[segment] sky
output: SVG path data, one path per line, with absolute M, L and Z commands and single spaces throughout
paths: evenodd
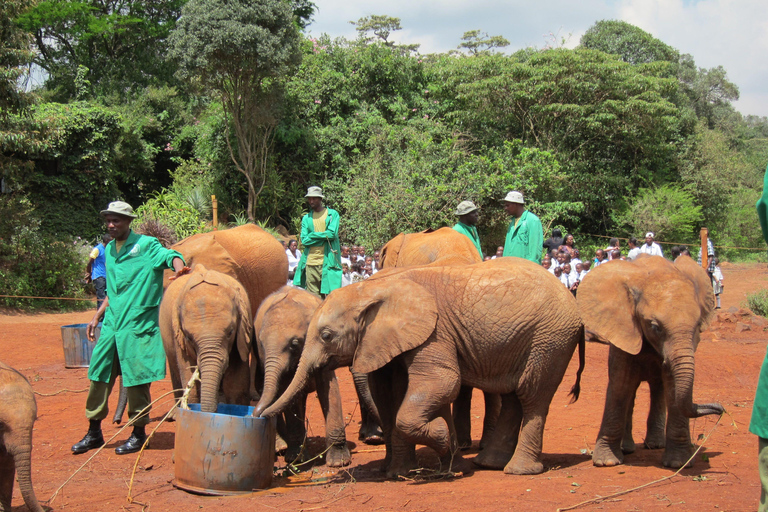
M 348 23 L 369 15 L 384 15 L 400 18 L 402 30 L 393 33 L 389 39 L 400 44 L 420 44 L 419 52 L 423 54 L 448 51 L 457 48 L 465 31 L 479 30 L 492 36 L 501 35 L 511 43 L 504 51 L 508 53 L 528 47 L 564 46 L 570 48 L 577 46 L 581 37 L 597 20 L 622 20 L 641 28 L 682 53 L 691 54 L 699 68 L 725 67 L 730 81 L 738 86 L 741 98 L 732 105 L 744 115 L 768 116 L 768 10 L 765 0 L 541 0 L 390 0 L 386 2 L 367 0 L 313 0 L 318 9 L 307 32 L 316 37 L 324 33 L 332 37 L 356 38 L 354 25 Z

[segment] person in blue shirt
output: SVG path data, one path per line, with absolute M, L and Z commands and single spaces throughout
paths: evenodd
M 86 274 L 85 283 L 93 282 L 97 299 L 97 309 L 99 309 L 106 296 L 106 278 L 105 255 L 105 248 L 112 238 L 109 234 L 102 235 L 102 242 L 95 247 L 90 253 L 88 262 L 86 268 Z

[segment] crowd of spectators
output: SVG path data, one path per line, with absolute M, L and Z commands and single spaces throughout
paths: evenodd
M 340 259 L 342 270 L 342 287 L 346 285 L 366 279 L 376 273 L 379 269 L 380 250 L 374 251 L 372 255 L 367 255 L 365 247 L 356 245 L 342 245 L 340 252 Z M 292 239 L 286 243 L 286 253 L 288 260 L 288 285 L 293 284 L 294 272 L 302 254 L 298 247 L 297 241 Z

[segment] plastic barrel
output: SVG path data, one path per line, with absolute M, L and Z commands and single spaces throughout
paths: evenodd
M 275 418 L 260 418 L 252 417 L 253 407 L 218 403 L 217 413 L 200 412 L 200 404 L 189 404 L 190 409 L 179 409 L 176 418 L 177 422 L 174 457 L 175 461 L 175 475 L 174 486 L 190 492 L 209 495 L 245 494 L 255 490 L 269 488 L 272 482 L 273 469 L 275 462 Z
M 61 327 L 65 364 L 65 368 L 87 368 L 89 365 L 93 349 L 100 335 L 101 323 L 99 323 L 95 330 L 95 342 L 90 342 L 87 338 L 87 324 L 74 324 Z

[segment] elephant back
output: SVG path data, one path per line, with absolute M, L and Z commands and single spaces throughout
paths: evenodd
M 472 241 L 466 236 L 449 227 L 444 227 L 434 231 L 428 230 L 423 232 L 407 234 L 402 233 L 388 242 L 382 250 L 383 268 L 415 266 L 420 265 L 458 265 L 480 263 L 482 259 Z
M 198 234 L 181 241 L 172 247 L 183 255 L 188 266 L 193 267 L 197 264 L 202 264 L 210 270 L 215 270 L 238 280 L 247 291 L 252 311 L 256 311 L 264 298 L 285 284 L 287 280 L 287 257 L 281 243 L 270 234 L 252 223 L 229 229 Z M 166 273 L 166 288 L 168 283 L 169 273 Z

